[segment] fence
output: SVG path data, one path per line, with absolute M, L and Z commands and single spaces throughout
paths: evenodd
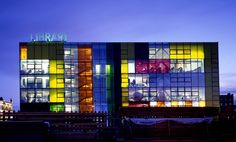
M 203 118 L 207 116 L 214 117 L 218 115 L 218 109 L 212 108 L 120 108 L 118 115 L 110 113 L 101 112 L 87 113 L 69 113 L 57 112 L 59 113 L 51 112 L 0 112 L 0 121 L 5 122 L 12 122 L 16 123 L 29 122 L 41 122 L 47 125 L 46 136 L 49 141 L 57 141 L 57 142 L 69 140 L 79 140 L 83 139 L 85 140 L 112 141 L 117 135 L 122 137 L 129 138 L 139 138 L 137 137 L 145 138 L 156 137 L 154 138 L 175 137 L 184 137 L 188 136 L 195 137 L 204 136 L 202 137 L 207 137 L 213 133 L 215 126 L 204 123 L 191 125 L 180 124 L 169 120 L 164 122 L 157 125 L 153 125 L 149 126 L 133 124 L 134 123 L 128 123 L 124 121 L 127 118 L 171 118 L 186 118 L 199 117 Z
M 46 132 L 49 137 L 50 140 L 58 141 L 71 140 L 82 139 L 99 140 L 112 139 L 114 138 L 115 126 L 111 113 L 98 112 L 90 113 L 63 113 L 43 112 L 4 112 L 0 113 L 0 121 L 5 122 L 13 122 L 17 124 L 22 123 L 31 122 L 41 122 L 45 124 L 47 124 L 48 128 L 47 132 Z

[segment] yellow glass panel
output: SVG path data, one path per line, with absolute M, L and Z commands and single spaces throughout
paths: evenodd
M 50 75 L 50 88 L 57 88 L 57 76 L 55 75 Z
M 57 83 L 63 83 L 63 79 L 57 79 Z
M 64 84 L 57 84 L 57 88 L 64 88 Z
M 51 74 L 56 74 L 57 72 L 57 68 L 56 67 L 57 63 L 56 65 L 56 60 L 50 60 L 50 63 L 49 70 Z
M 176 59 L 177 49 L 176 51 L 176 46 L 171 44 L 170 47 L 170 59 Z
M 190 53 L 189 55 L 183 55 L 183 59 L 190 59 L 191 57 Z
M 178 101 L 172 101 L 171 104 L 172 107 L 178 107 Z
M 121 77 L 124 78 L 128 78 L 128 74 L 126 72 L 125 74 L 121 74 Z
M 57 65 L 57 69 L 63 69 L 63 65 Z
M 62 79 L 63 80 L 64 79 L 64 75 L 60 74 L 58 74 L 57 77 L 58 79 Z
M 128 87 L 128 83 L 121 83 L 121 87 Z
M 176 55 L 176 49 L 171 49 L 170 51 L 170 55 Z
M 203 45 L 199 45 L 198 48 L 198 59 L 204 59 L 204 52 Z
M 191 54 L 191 50 L 189 49 L 184 49 L 184 54 L 186 55 L 190 55 Z
M 176 58 L 179 59 L 184 59 L 184 55 L 176 55 Z
M 123 102 L 122 104 L 122 108 L 123 107 L 129 106 L 129 103 L 127 102 Z
M 176 45 L 170 45 L 170 59 L 192 59 L 190 58 L 195 59 L 203 59 L 204 57 L 204 50 L 203 45 L 199 45 L 195 44 L 197 45 L 191 45 L 191 48 L 190 45 L 183 45 L 185 46 L 180 45 L 174 46 Z
M 50 67 L 49 68 L 50 74 L 64 74 L 63 64 L 64 64 L 63 60 L 50 60 Z
M 126 79 L 122 78 L 122 83 L 127 83 L 128 81 L 128 79 L 124 78 Z
M 64 88 L 64 84 L 57 84 L 57 88 Z
M 128 92 L 122 92 L 122 96 L 128 96 Z
M 121 64 L 128 64 L 128 60 L 121 60 Z
M 62 75 L 50 75 L 50 88 L 64 88 L 64 79 L 63 81 L 64 76 Z
M 62 60 L 58 60 L 56 61 L 57 67 L 57 72 L 56 70 L 57 74 L 64 74 L 64 70 L 63 67 L 64 61 Z
M 27 60 L 27 48 L 21 48 L 20 54 L 21 53 L 20 59 L 23 60 Z
M 193 59 L 197 59 L 198 58 L 198 54 L 197 45 L 192 45 L 191 48 L 191 58 Z
M 59 93 L 58 91 L 57 96 L 57 97 L 62 98 L 64 98 L 64 93 Z
M 201 107 L 205 107 L 205 101 L 199 101 L 199 106 Z
M 183 49 L 177 49 L 177 54 L 183 54 Z
M 172 44 L 170 44 L 170 59 L 176 59 L 177 49 L 176 51 L 176 46 Z
M 170 55 L 170 59 L 177 59 L 177 56 L 175 55 Z
M 50 89 L 50 102 L 57 102 L 57 93 L 56 89 Z
M 57 102 L 64 102 L 64 98 L 57 98 Z
M 121 73 L 128 73 L 128 64 L 121 64 Z
M 57 88 L 64 88 L 64 84 L 57 84 Z

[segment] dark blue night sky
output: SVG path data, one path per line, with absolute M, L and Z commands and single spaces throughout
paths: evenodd
M 236 93 L 236 70 L 235 72 L 236 62 L 235 58 L 236 50 L 236 0 L 113 0 L 66 0 L 62 1 L 58 0 L 40 0 L 36 1 L 28 0 L 1 0 L 0 5 L 0 39 L 1 43 L 0 68 L 0 95 L 6 99 L 13 98 L 15 110 L 19 109 L 19 41 L 30 41 L 30 34 L 50 32 L 48 33 L 66 33 L 68 36 L 68 41 L 153 41 L 161 42 L 175 41 L 179 42 L 196 41 L 210 41 L 219 42 L 220 52 L 220 76 L 221 94 L 228 92 Z

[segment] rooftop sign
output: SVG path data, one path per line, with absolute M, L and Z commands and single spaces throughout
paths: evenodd
M 67 36 L 66 34 L 58 33 L 37 33 L 35 34 L 31 34 L 30 39 L 31 37 L 31 41 L 67 41 Z

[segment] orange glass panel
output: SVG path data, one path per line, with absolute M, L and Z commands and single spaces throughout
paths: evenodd
M 93 92 L 92 85 L 93 87 L 92 72 L 92 49 L 89 47 L 79 47 L 78 50 L 78 73 L 79 71 L 78 80 L 79 98 L 79 110 L 82 112 L 92 112 L 94 107 L 93 106 Z
M 164 107 L 165 106 L 164 102 L 157 102 L 157 107 Z
M 23 60 L 27 60 L 27 48 L 26 47 L 22 47 L 20 50 L 20 59 Z
M 192 107 L 192 101 L 186 101 L 185 104 L 186 107 Z

